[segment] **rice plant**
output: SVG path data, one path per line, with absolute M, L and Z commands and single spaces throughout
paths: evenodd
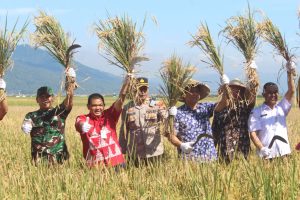
M 142 54 L 144 48 L 145 40 L 143 32 L 145 21 L 139 30 L 137 30 L 137 25 L 129 16 L 125 15 L 122 17 L 117 17 L 113 18 L 109 16 L 107 20 L 99 20 L 98 24 L 96 24 L 95 31 L 99 39 L 99 48 L 104 51 L 104 57 L 109 63 L 118 67 L 122 69 L 127 73 L 136 73 L 136 67 L 140 65 L 140 62 L 149 60 L 146 56 Z M 136 82 L 132 81 L 130 85 L 129 94 L 130 99 L 134 100 L 136 95 Z
M 254 14 L 250 9 L 250 6 L 248 6 L 247 14 L 243 15 L 233 16 L 227 20 L 225 28 L 221 31 L 227 39 L 228 43 L 232 43 L 243 55 L 245 59 L 246 63 L 246 73 L 248 82 L 251 86 L 251 88 L 255 88 L 254 92 L 256 93 L 259 85 L 259 80 L 255 69 L 251 68 L 250 66 L 254 60 L 256 55 L 258 51 L 258 37 L 257 22 L 255 21 Z
M 62 165 L 49 167 L 43 166 L 36 167 L 31 164 L 30 136 L 22 134 L 20 127 L 23 118 L 19 117 L 37 108 L 35 97 L 18 98 L 8 97 L 10 105 L 8 114 L 0 123 L 0 130 L 1 134 L 0 141 L 1 145 L 0 158 L 0 199 L 89 199 L 212 199 L 221 199 L 225 200 L 238 199 L 299 199 L 300 189 L 299 185 L 300 171 L 300 161 L 299 152 L 292 150 L 291 157 L 283 158 L 282 162 L 261 160 L 255 153 L 255 146 L 251 151 L 248 160 L 237 159 L 228 166 L 221 162 L 207 163 L 200 163 L 178 159 L 178 155 L 173 145 L 163 137 L 165 150 L 163 159 L 155 165 L 137 167 L 129 166 L 117 173 L 112 169 L 105 170 L 100 168 L 90 169 L 85 165 L 85 160 L 82 156 L 82 145 L 80 137 L 74 128 L 74 122 L 78 113 L 87 113 L 86 105 L 87 97 L 74 97 L 75 106 L 67 119 L 65 131 L 67 144 L 71 157 L 68 162 Z M 300 113 L 298 108 L 293 107 L 288 116 L 287 125 L 289 132 L 289 140 L 292 147 L 300 141 L 299 128 L 299 121 Z M 116 97 L 105 97 L 106 103 L 108 107 L 115 101 Z M 215 97 L 209 97 L 209 101 L 216 101 Z M 259 104 L 263 102 L 263 98 L 258 98 Z
M 66 71 L 75 64 L 73 62 L 73 57 L 75 50 L 81 46 L 71 41 L 69 34 L 65 33 L 59 22 L 52 16 L 49 15 L 43 11 L 40 11 L 38 16 L 34 17 L 34 23 L 36 27 L 35 32 L 31 36 L 32 42 L 36 47 L 43 47 L 47 49 L 49 54 L 58 62 L 65 67 Z M 66 76 L 66 85 L 65 87 L 67 91 L 71 83 L 75 83 L 73 87 L 77 87 L 74 77 L 70 77 Z
M 201 23 L 200 27 L 198 29 L 197 33 L 194 35 L 192 35 L 192 40 L 188 42 L 191 47 L 198 46 L 200 49 L 204 54 L 207 58 L 208 61 L 203 60 L 201 61 L 207 64 L 211 67 L 218 72 L 219 76 L 221 77 L 224 75 L 223 58 L 221 58 L 220 47 L 216 47 L 212 38 L 207 24 Z M 231 108 L 235 108 L 235 107 L 231 91 L 228 85 L 227 84 L 223 86 L 220 86 L 227 97 L 229 102 L 229 107 Z
M 11 31 L 9 30 L 8 29 L 8 20 L 6 15 L 4 27 L 0 29 L 0 77 L 4 77 L 5 71 L 12 67 L 13 65 L 12 55 L 17 45 L 20 40 L 24 35 L 29 22 L 27 19 L 25 22 L 22 26 L 18 32 L 17 29 L 18 19 L 15 23 Z
M 293 62 L 294 58 L 295 60 L 295 55 L 292 53 L 287 44 L 285 39 L 281 33 L 278 27 L 274 25 L 270 19 L 269 18 L 265 18 L 262 22 L 258 24 L 258 31 L 260 36 L 266 41 L 273 46 L 278 55 L 282 56 L 286 61 L 287 62 Z M 295 72 L 294 75 L 296 75 Z
M 176 105 L 179 99 L 183 97 L 185 90 L 191 82 L 191 79 L 196 70 L 196 68 L 190 64 L 183 64 L 183 60 L 174 54 L 168 59 L 163 63 L 163 67 L 161 68 L 160 73 L 161 79 L 163 83 L 160 87 L 160 91 L 163 96 L 163 100 L 167 108 L 172 107 Z M 174 116 L 169 116 L 166 124 L 165 125 L 165 132 L 168 134 L 174 134 L 174 125 L 173 127 L 174 120 Z

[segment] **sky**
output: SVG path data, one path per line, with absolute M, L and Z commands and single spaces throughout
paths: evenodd
M 213 88 L 218 86 L 219 78 L 217 73 L 200 60 L 204 58 L 199 48 L 190 48 L 187 43 L 191 38 L 191 34 L 195 34 L 201 22 L 207 23 L 216 44 L 220 44 L 224 59 L 225 72 L 231 79 L 236 78 L 244 79 L 244 59 L 239 51 L 226 42 L 225 38 L 219 33 L 225 25 L 225 21 L 232 16 L 245 13 L 249 2 L 251 9 L 257 11 L 257 19 L 262 19 L 262 13 L 268 16 L 279 28 L 284 35 L 290 48 L 295 48 L 295 55 L 299 54 L 297 48 L 300 44 L 300 36 L 299 22 L 297 14 L 300 2 L 295 0 L 251 0 L 247 1 L 241 0 L 228 0 L 224 1 L 216 0 L 159 0 L 89 0 L 85 1 L 65 0 L 0 0 L 1 5 L 0 12 L 0 24 L 2 28 L 6 14 L 11 27 L 18 17 L 20 26 L 28 17 L 31 22 L 28 28 L 28 34 L 34 32 L 35 28 L 32 22 L 34 16 L 38 16 L 38 10 L 43 10 L 57 19 L 61 24 L 65 31 L 70 33 L 72 38 L 82 47 L 75 57 L 76 60 L 88 66 L 120 76 L 123 74 L 122 70 L 108 64 L 98 52 L 98 38 L 93 32 L 93 27 L 99 20 L 106 20 L 108 15 L 113 16 L 121 16 L 127 13 L 140 27 L 146 17 L 146 23 L 143 31 L 146 41 L 145 48 L 143 52 L 150 60 L 142 63 L 138 76 L 146 76 L 153 80 L 157 80 L 162 63 L 174 53 L 183 59 L 185 63 L 190 63 L 196 66 L 198 70 L 194 78 L 205 82 Z M 262 84 L 268 81 L 278 82 L 283 92 L 286 88 L 286 82 L 285 75 L 278 75 L 283 62 L 281 58 L 277 56 L 268 44 L 260 42 L 259 52 L 255 60 L 258 66 L 258 71 Z M 29 35 L 22 43 L 29 43 Z M 153 21 L 155 17 L 157 24 Z

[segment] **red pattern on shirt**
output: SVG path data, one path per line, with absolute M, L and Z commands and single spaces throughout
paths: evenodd
M 83 146 L 83 155 L 86 160 L 89 166 L 93 166 L 97 164 L 103 164 L 107 166 L 115 166 L 121 164 L 125 162 L 124 158 L 121 152 L 120 146 L 117 139 L 116 127 L 121 111 L 116 111 L 114 108 L 114 104 L 108 109 L 104 110 L 103 114 L 99 117 L 92 116 L 91 114 L 77 116 L 75 124 L 76 129 L 80 134 Z M 89 124 L 92 125 L 88 133 L 83 133 L 80 127 L 80 123 L 86 122 L 86 117 L 89 117 Z M 101 138 L 101 131 L 105 125 L 108 131 L 106 138 Z

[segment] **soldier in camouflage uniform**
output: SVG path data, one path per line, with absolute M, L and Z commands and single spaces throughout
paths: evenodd
M 66 119 L 72 109 L 73 101 L 74 82 L 68 84 L 66 97 L 63 102 L 59 105 L 53 108 L 52 105 L 54 101 L 54 95 L 53 90 L 49 87 L 45 86 L 38 88 L 37 93 L 36 100 L 39 105 L 39 110 L 27 113 L 24 120 L 22 125 L 22 129 L 26 134 L 30 134 L 31 138 L 31 149 L 32 159 L 36 165 L 40 160 L 48 161 L 48 164 L 61 163 L 69 158 L 69 153 L 66 145 L 65 136 L 65 125 Z M 75 77 L 76 75 L 74 70 L 69 70 L 67 73 L 68 76 Z
M 164 151 L 163 142 L 163 138 L 160 132 L 160 124 L 166 116 L 165 111 L 156 101 L 152 100 L 150 102 L 148 95 L 148 78 L 137 78 L 138 95 L 138 99 L 134 102 L 132 101 L 125 105 L 122 114 L 122 122 L 120 130 L 119 138 L 119 142 L 122 149 L 122 153 L 127 155 L 130 160 L 135 161 L 136 164 L 140 163 L 141 160 L 146 161 L 158 159 L 160 155 L 162 155 Z

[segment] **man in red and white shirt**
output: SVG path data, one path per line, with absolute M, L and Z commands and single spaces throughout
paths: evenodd
M 107 109 L 105 109 L 105 104 L 103 96 L 97 93 L 91 94 L 88 98 L 88 102 L 87 107 L 89 111 L 89 114 L 77 116 L 75 125 L 76 129 L 80 134 L 83 145 L 83 155 L 87 162 L 88 166 L 92 167 L 98 164 L 102 164 L 106 166 L 116 166 L 124 163 L 125 161 L 121 151 L 120 146 L 117 139 L 116 128 L 117 123 L 120 115 L 122 111 L 123 104 L 131 76 L 127 75 L 119 95 L 119 98 Z

